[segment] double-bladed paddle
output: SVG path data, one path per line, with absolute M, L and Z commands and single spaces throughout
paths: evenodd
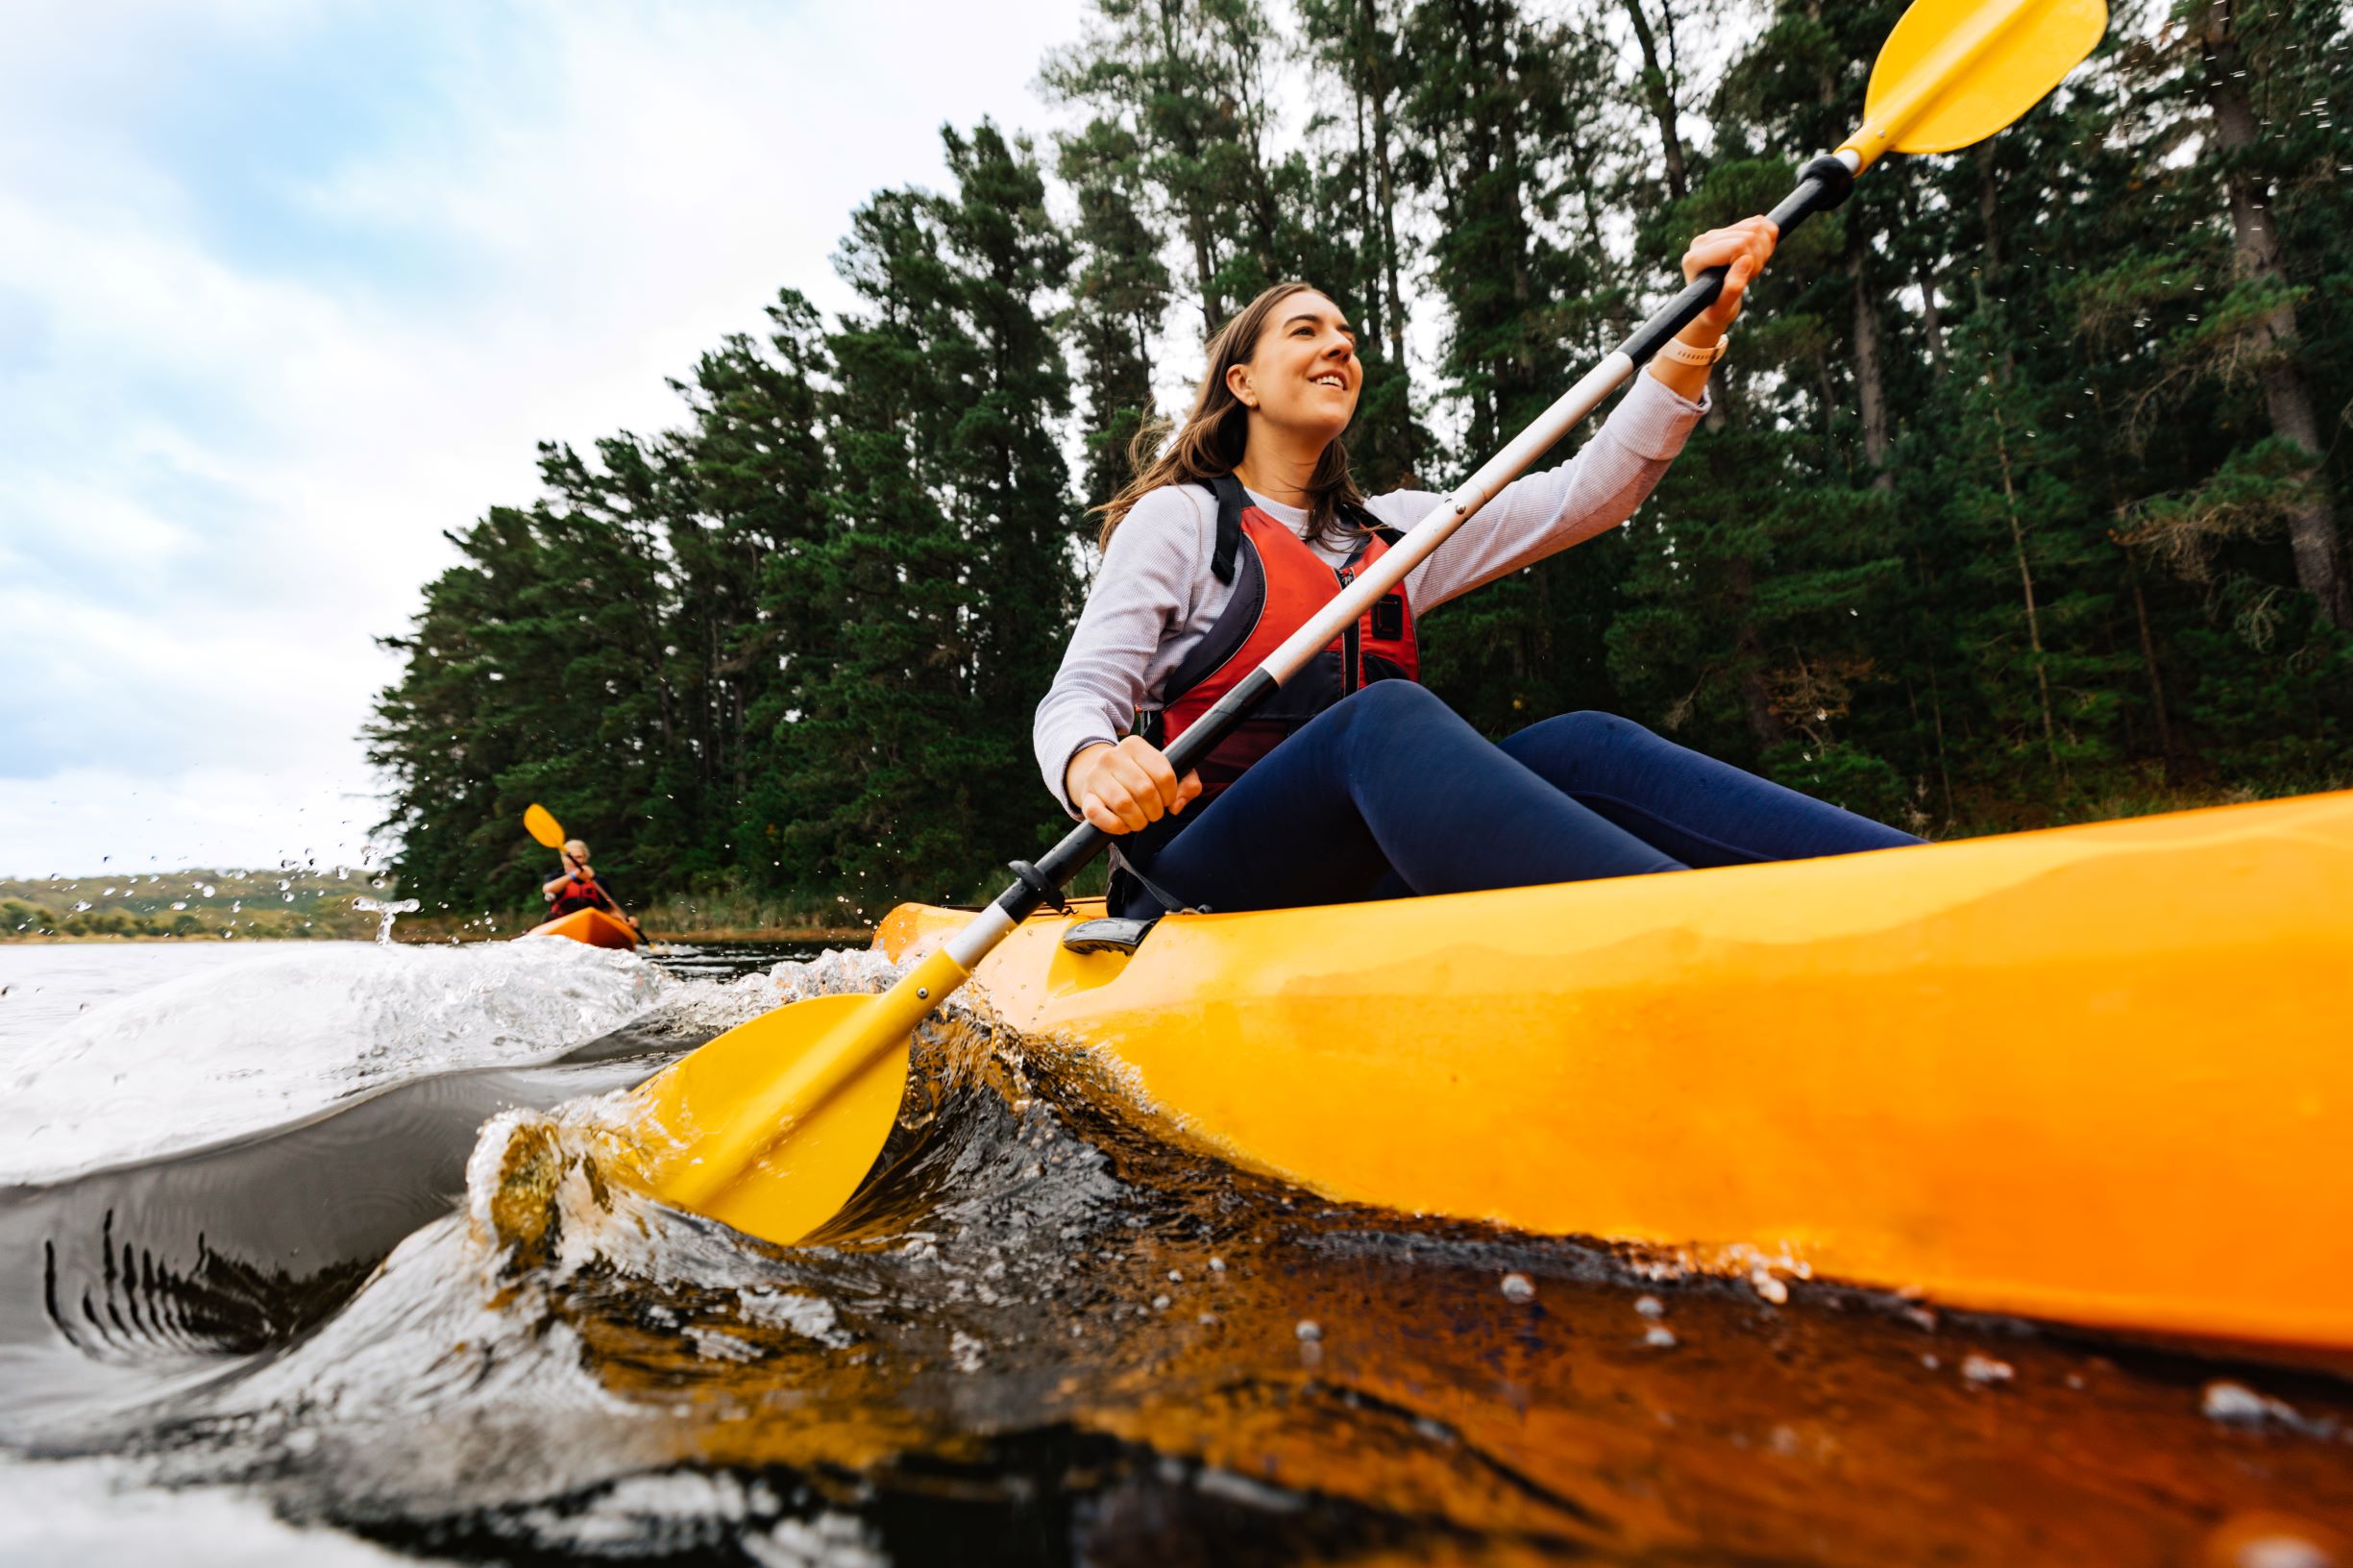
M 1014 862 L 1015 883 L 881 995 L 820 996 L 784 1007 L 720 1036 L 640 1087 L 624 1159 L 657 1198 L 781 1244 L 800 1241 L 846 1204 L 882 1148 L 904 1093 L 914 1026 L 966 980 L 995 944 L 1042 905 L 1059 902 L 1059 890 L 1110 841 L 1099 828 L 1081 823 L 1034 864 Z M 2047 95 L 2096 44 L 2108 21 L 2104 0 L 1915 0 L 1883 45 L 1868 88 L 1865 122 L 1838 150 L 1807 163 L 1796 187 L 1769 215 L 1783 235 L 1813 213 L 1839 206 L 1859 175 L 1886 152 L 1942 152 L 1972 144 L 2003 128 Z M 1168 747 L 1167 761 L 1182 777 L 1250 713 L 1368 610 L 1524 468 L 1557 442 L 1716 299 L 1726 270 L 1703 273 L 1453 493 Z

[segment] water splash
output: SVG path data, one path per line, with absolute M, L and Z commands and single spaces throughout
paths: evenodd
M 0 1068 L 0 1088 L 15 1136 L 0 1140 L 0 1182 L 46 1182 L 129 1160 L 148 1158 L 310 1115 L 355 1092 L 447 1068 L 541 1062 L 618 1029 L 652 1010 L 674 983 L 660 969 L 634 956 L 568 943 L 517 943 L 462 948 L 308 943 L 224 968 L 196 973 L 89 1010 Z
M 381 901 L 364 896 L 353 898 L 353 908 L 358 911 L 380 913 L 380 919 L 375 941 L 379 945 L 389 945 L 397 917 L 402 914 L 413 912 L 422 906 L 417 899 Z

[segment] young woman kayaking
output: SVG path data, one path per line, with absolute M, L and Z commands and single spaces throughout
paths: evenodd
M 1491 744 L 1419 684 L 1415 619 L 1431 607 L 1620 525 L 1643 502 L 1702 415 L 1707 372 L 1777 235 L 1762 217 L 1699 235 L 1682 259 L 1686 280 L 1716 264 L 1729 268 L 1718 302 L 1660 353 L 1573 460 L 1508 485 L 1320 658 L 1182 780 L 1161 749 L 1441 498 L 1405 490 L 1366 500 L 1351 480 L 1342 440 L 1362 382 L 1353 331 L 1336 303 L 1303 282 L 1270 287 L 1213 336 L 1194 405 L 1155 460 L 1104 507 L 1103 562 L 1054 684 L 1037 711 L 1033 740 L 1044 778 L 1068 810 L 1115 836 L 1112 912 L 1131 916 L 1188 906 L 1234 911 L 1478 890 L 1851 852 L 1922 841 L 1672 744 L 1623 719 L 1594 712 L 1556 716 Z
M 557 877 L 543 883 L 543 897 L 548 901 L 550 917 L 559 917 L 588 908 L 621 916 L 617 905 L 589 864 L 589 850 L 583 840 L 568 839 L 559 851 L 563 869 Z

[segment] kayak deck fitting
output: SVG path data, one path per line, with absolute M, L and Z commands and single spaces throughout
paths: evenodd
M 1060 941 L 1100 903 L 1027 919 L 974 972 L 996 1017 L 1042 1045 L 1079 1052 L 1171 1135 L 1329 1197 L 1661 1249 L 1706 1268 L 1776 1266 L 1980 1310 L 2147 1332 L 2353 1348 L 2353 792 L 1809 861 L 1334 907 L 1164 918 L 1135 950 Z M 886 919 L 874 943 L 898 960 L 937 943 L 968 916 L 910 904 Z
M 626 924 L 601 910 L 590 908 L 576 911 L 542 923 L 525 934 L 528 936 L 557 936 L 601 948 L 634 949 L 637 944 L 636 933 Z

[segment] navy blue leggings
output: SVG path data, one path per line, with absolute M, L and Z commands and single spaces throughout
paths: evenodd
M 1158 831 L 1123 843 L 1151 881 L 1189 904 L 1226 911 L 1303 906 L 1407 894 L 1432 894 L 1818 856 L 1915 845 L 1923 841 L 1668 742 L 1629 721 L 1597 711 L 1557 716 L 1491 744 L 1421 685 L 1389 679 L 1356 692 L 1289 737 L 1190 821 L 1176 819 L 1173 838 Z

